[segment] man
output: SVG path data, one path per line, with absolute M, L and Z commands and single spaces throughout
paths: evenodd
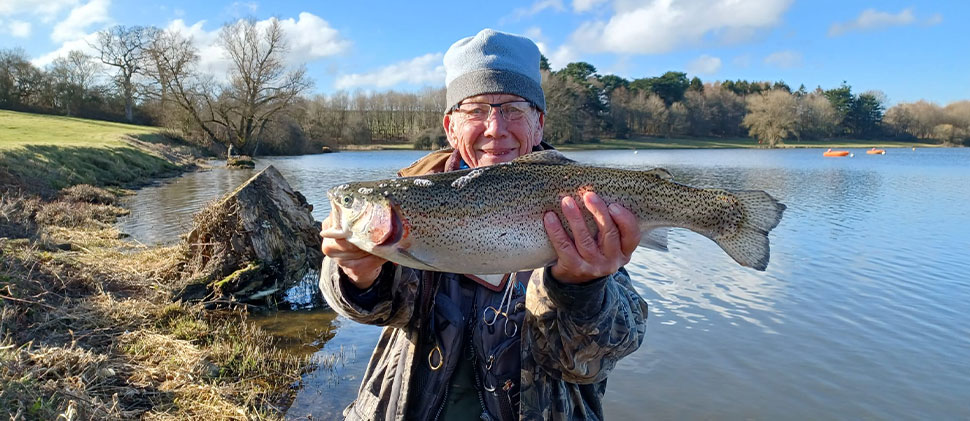
M 324 235 L 323 242 L 324 262 L 320 285 L 327 302 L 339 313 L 358 322 L 386 326 L 363 377 L 358 397 L 344 412 L 346 419 L 425 420 L 603 419 L 602 401 L 608 373 L 619 359 L 639 348 L 645 329 L 647 306 L 634 290 L 623 266 L 628 262 L 641 237 L 634 214 L 617 205 L 605 203 L 592 191 L 581 196 L 582 206 L 569 196 L 562 199 L 562 213 L 576 240 L 570 237 L 554 211 L 545 215 L 544 226 L 559 259 L 552 267 L 509 275 L 500 279 L 482 275 L 425 272 L 397 265 L 360 250 L 345 239 Z M 535 44 L 526 38 L 487 29 L 453 44 L 444 57 L 448 106 L 443 123 L 451 148 L 430 154 L 399 173 L 408 176 L 478 167 L 510 161 L 531 152 L 548 148 L 541 140 L 545 107 L 539 68 L 540 54 Z M 592 235 L 583 220 L 583 207 L 595 218 L 598 234 Z

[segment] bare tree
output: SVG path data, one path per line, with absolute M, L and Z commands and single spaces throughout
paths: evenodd
M 795 98 L 787 91 L 775 89 L 759 94 L 748 95 L 747 100 L 748 113 L 744 118 L 742 124 L 749 129 L 750 135 L 758 139 L 759 143 L 764 143 L 772 147 L 789 136 L 797 133 L 796 117 L 796 105 Z
M 56 94 L 56 99 L 60 106 L 68 116 L 76 114 L 83 103 L 88 90 L 92 88 L 100 66 L 94 62 L 92 58 L 77 50 L 71 50 L 66 57 L 58 57 L 51 63 L 48 73 L 52 80 Z
M 64 57 L 59 57 L 53 60 L 52 65 L 52 71 L 69 83 L 76 85 L 83 90 L 90 89 L 92 86 L 98 73 L 98 65 L 92 61 L 91 57 L 78 50 L 72 50 Z
M 796 127 L 795 134 L 798 140 L 806 139 L 811 140 L 816 140 L 832 136 L 836 131 L 840 123 L 839 116 L 829 100 L 822 95 L 817 93 L 811 93 L 795 97 L 796 103 Z
M 241 150 L 255 154 L 258 145 L 259 135 L 273 116 L 291 104 L 299 95 L 310 87 L 312 82 L 307 78 L 304 65 L 288 70 L 284 60 L 288 48 L 281 25 L 277 19 L 273 19 L 261 30 L 253 19 L 248 19 L 225 25 L 220 34 L 220 42 L 231 60 L 230 81 L 219 93 L 217 100 L 208 104 L 214 110 L 216 122 L 224 127 L 229 135 L 228 143 Z M 212 96 L 206 96 L 211 102 Z
M 97 44 L 92 46 L 98 51 L 102 63 L 117 68 L 116 84 L 120 87 L 125 101 L 125 116 L 129 122 L 133 121 L 133 110 L 135 90 L 134 76 L 142 73 L 144 69 L 147 49 L 159 32 L 158 28 L 152 27 L 118 25 L 98 33 Z
M 30 62 L 24 50 L 19 48 L 10 50 L 0 50 L 0 107 L 18 109 L 28 109 L 42 105 L 41 93 L 44 89 L 44 73 Z
M 191 40 L 177 32 L 165 31 L 155 38 L 147 53 L 152 63 L 147 74 L 160 86 L 161 102 L 172 101 L 177 104 L 210 140 L 220 139 L 213 127 L 219 125 L 213 110 L 209 105 L 214 101 L 209 96 L 214 95 L 210 90 L 215 84 L 211 78 L 201 74 L 196 67 L 199 60 L 198 53 Z

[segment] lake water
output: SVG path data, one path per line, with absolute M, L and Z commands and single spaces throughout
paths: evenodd
M 604 406 L 608 419 L 935 419 L 970 419 L 970 202 L 970 149 L 889 149 L 886 155 L 866 155 L 863 150 L 853 150 L 855 157 L 823 158 L 820 150 L 665 150 L 570 152 L 569 157 L 588 164 L 630 168 L 666 167 L 678 182 L 694 186 L 766 190 L 788 206 L 780 225 L 771 234 L 771 261 L 765 273 L 738 266 L 710 240 L 685 230 L 672 230 L 668 254 L 638 248 L 628 268 L 638 290 L 651 307 L 644 346 L 619 363 L 610 377 Z M 360 378 L 381 329 L 357 324 L 326 311 L 265 316 L 258 323 L 290 342 L 295 352 L 313 353 L 323 361 L 340 355 L 337 365 L 305 375 L 303 387 L 287 416 L 332 419 L 354 398 Z M 143 243 L 169 243 L 190 227 L 192 214 L 255 173 L 218 169 L 184 175 L 163 185 L 143 189 L 128 200 L 133 214 L 121 222 L 121 229 Z M 388 177 L 424 153 L 380 150 L 258 160 L 260 168 L 272 163 L 315 207 L 314 216 L 321 221 L 329 211 L 325 189 L 347 181 Z

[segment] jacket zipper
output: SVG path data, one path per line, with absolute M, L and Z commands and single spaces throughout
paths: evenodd
M 447 403 L 448 396 L 450 391 L 450 382 L 447 382 L 446 384 L 444 396 L 442 401 L 436 412 L 435 416 L 433 419 L 434 421 L 438 420 L 444 408 Z

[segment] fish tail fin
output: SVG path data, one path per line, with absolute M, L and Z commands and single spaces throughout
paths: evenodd
M 740 202 L 744 219 L 736 231 L 728 234 L 712 238 L 724 251 L 740 264 L 761 271 L 766 269 L 770 255 L 768 233 L 779 224 L 786 206 L 775 199 L 767 193 L 762 191 L 730 191 Z

